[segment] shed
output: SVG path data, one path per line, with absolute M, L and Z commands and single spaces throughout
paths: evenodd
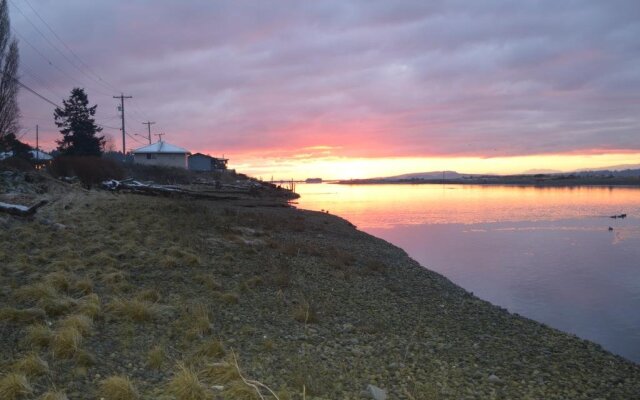
M 226 170 L 227 168 L 228 159 L 222 158 L 218 158 L 210 156 L 205 154 L 200 153 L 196 153 L 189 156 L 188 159 L 188 166 L 189 170 L 196 171 L 207 171 Z
M 168 143 L 163 141 L 159 141 L 153 144 L 136 149 L 131 152 L 134 157 L 134 163 L 146 165 L 151 165 L 166 166 L 182 168 L 187 168 L 187 157 L 190 153 L 188 150 Z

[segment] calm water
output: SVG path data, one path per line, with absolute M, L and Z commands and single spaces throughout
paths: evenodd
M 302 209 L 325 210 L 348 219 L 360 229 L 394 243 L 427 268 L 438 272 L 480 297 L 520 314 L 601 344 L 606 349 L 640 363 L 640 188 L 537 188 L 448 185 L 388 185 L 354 186 L 323 184 L 301 184 L 296 187 L 302 197 L 297 204 Z M 627 213 L 626 219 L 610 219 L 610 215 Z

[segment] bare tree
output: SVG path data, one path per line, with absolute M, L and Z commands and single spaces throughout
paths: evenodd
M 0 103 L 0 141 L 6 134 L 16 134 L 19 126 L 19 120 L 20 114 L 17 97 L 19 87 L 17 79 L 19 58 L 18 47 L 17 41 L 11 37 L 9 16 L 7 2 L 6 0 L 0 0 Z

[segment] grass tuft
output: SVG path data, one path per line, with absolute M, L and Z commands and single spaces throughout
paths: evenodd
M 170 381 L 168 386 L 169 392 L 175 396 L 177 400 L 202 400 L 211 398 L 210 393 L 208 393 L 204 386 L 200 381 L 196 372 L 192 369 L 181 363 L 178 363 L 177 370 L 173 377 Z
M 82 342 L 82 334 L 75 326 L 68 326 L 66 327 L 62 327 L 54 332 L 51 342 L 51 347 L 54 357 L 61 358 L 72 358 L 78 351 Z
M 236 304 L 239 302 L 239 298 L 238 294 L 232 292 L 229 292 L 222 294 L 220 298 L 226 303 L 229 304 Z
M 100 395 L 106 400 L 134 400 L 139 399 L 140 395 L 128 377 L 124 376 L 112 376 L 105 379 L 100 382 Z
M 161 299 L 161 295 L 160 294 L 157 290 L 153 289 L 144 289 L 135 295 L 136 300 L 152 302 L 152 303 L 156 303 Z
M 160 308 L 157 304 L 144 300 L 139 300 L 135 299 L 129 300 L 116 298 L 112 302 L 108 304 L 107 309 L 116 316 L 138 322 L 148 322 L 160 316 Z
M 188 310 L 189 325 L 190 325 L 189 333 L 191 337 L 202 337 L 211 333 L 211 322 L 209 316 L 209 308 L 202 304 L 193 304 Z
M 0 379 L 0 399 L 7 400 L 15 400 L 22 399 L 30 395 L 34 391 L 24 374 L 10 373 Z
M 93 319 L 97 318 L 101 311 L 101 303 L 99 298 L 97 294 L 91 293 L 79 299 L 78 304 L 77 311 Z
M 56 390 L 50 390 L 43 394 L 40 400 L 69 400 L 65 392 Z
M 13 368 L 14 371 L 19 372 L 27 376 L 34 376 L 41 375 L 45 374 L 49 372 L 49 367 L 47 362 L 34 353 L 32 353 L 25 356 L 14 363 Z
M 92 319 L 85 315 L 81 314 L 74 314 L 66 317 L 60 321 L 60 327 L 65 328 L 75 328 L 81 335 L 86 336 L 91 332 L 93 325 Z
M 24 309 L 18 309 L 11 307 L 7 307 L 0 309 L 0 321 L 9 321 L 19 323 L 26 323 L 44 320 L 46 317 L 45 311 L 40 308 L 35 307 Z
M 293 311 L 293 318 L 297 321 L 305 324 L 314 323 L 318 322 L 317 314 L 310 304 L 306 301 L 303 301 L 296 306 Z
M 253 387 L 251 387 L 241 381 L 234 381 L 227 385 L 222 392 L 222 394 L 225 399 L 244 400 L 258 400 L 261 398 Z
M 47 325 L 43 324 L 35 324 L 27 327 L 26 330 L 25 340 L 32 346 L 37 348 L 41 348 L 49 346 L 53 334 L 51 330 Z
M 160 345 L 156 345 L 148 352 L 147 359 L 147 364 L 150 368 L 158 370 L 161 369 L 164 362 L 166 358 L 166 352 L 165 347 Z
M 218 384 L 225 384 L 241 379 L 240 375 L 238 371 L 233 362 L 226 361 L 220 362 L 207 364 L 202 372 L 202 375 Z
M 217 339 L 208 339 L 203 342 L 198 348 L 196 355 L 204 357 L 220 358 L 224 356 L 226 352 L 223 344 L 221 340 Z

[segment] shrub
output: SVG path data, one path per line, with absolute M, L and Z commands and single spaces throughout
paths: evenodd
M 86 156 L 63 156 L 53 160 L 49 167 L 49 171 L 54 177 L 71 176 L 77 176 L 83 184 L 88 186 L 96 184 L 109 179 L 122 179 L 124 176 L 124 170 L 118 163 L 112 160 L 98 157 Z

